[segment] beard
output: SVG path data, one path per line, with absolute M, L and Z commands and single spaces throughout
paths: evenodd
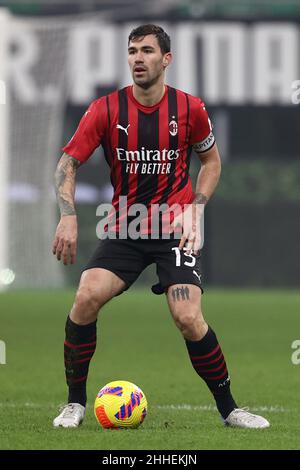
M 149 89 L 151 87 L 156 84 L 159 80 L 161 74 L 157 74 L 156 76 L 149 79 L 136 79 L 133 73 L 133 80 L 135 84 L 136 85 L 145 90 Z

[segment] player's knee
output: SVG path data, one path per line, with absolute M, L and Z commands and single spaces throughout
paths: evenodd
M 178 325 L 180 329 L 192 326 L 196 321 L 199 316 L 199 312 L 198 309 L 187 309 L 189 310 L 183 309 L 185 310 L 180 310 L 176 312 L 175 316 L 175 320 Z
M 72 314 L 75 315 L 84 321 L 87 320 L 93 321 L 97 315 L 99 310 L 101 306 L 101 300 L 99 294 L 93 290 L 88 288 L 80 288 L 76 294 L 75 301 L 72 310 Z
M 189 331 L 194 331 L 195 329 L 200 330 L 205 327 L 205 321 L 199 308 L 200 307 L 194 307 L 196 308 L 191 308 L 187 310 L 178 311 L 176 315 L 174 316 L 176 324 L 183 334 Z

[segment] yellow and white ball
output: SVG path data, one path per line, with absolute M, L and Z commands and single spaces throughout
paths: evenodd
M 139 387 L 132 383 L 127 381 L 114 381 L 107 384 L 102 388 L 99 391 L 95 400 L 94 409 L 95 416 L 97 420 L 103 428 L 137 428 L 144 420 L 147 414 L 147 401 L 143 392 Z

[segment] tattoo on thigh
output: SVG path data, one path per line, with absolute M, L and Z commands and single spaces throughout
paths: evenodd
M 172 296 L 174 301 L 185 300 L 189 300 L 189 288 L 186 286 L 181 286 L 183 287 L 173 288 L 172 291 Z

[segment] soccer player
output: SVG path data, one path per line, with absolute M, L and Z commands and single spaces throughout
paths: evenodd
M 131 286 L 143 270 L 150 264 L 156 264 L 159 283 L 151 288 L 155 294 L 165 293 L 172 316 L 183 336 L 192 365 L 197 373 L 207 384 L 215 400 L 218 411 L 226 425 L 244 428 L 265 428 L 270 425 L 266 419 L 239 408 L 230 391 L 230 379 L 224 356 L 215 333 L 205 321 L 201 308 L 201 278 L 199 220 L 204 207 L 214 192 L 220 176 L 221 163 L 211 124 L 204 104 L 200 99 L 165 84 L 165 71 L 171 62 L 170 38 L 161 27 L 154 25 L 143 25 L 131 31 L 128 41 L 128 59 L 133 81 L 132 85 L 93 101 L 83 116 L 73 137 L 65 147 L 56 171 L 56 192 L 61 214 L 53 245 L 53 254 L 65 264 L 75 263 L 77 236 L 77 221 L 74 203 L 76 171 L 101 143 L 111 171 L 111 180 L 114 190 L 112 205 L 116 212 L 115 234 L 120 232 L 124 214 L 120 207 L 120 196 L 127 197 L 127 212 L 135 204 L 142 204 L 149 209 L 155 204 L 179 205 L 191 217 L 184 217 L 182 237 L 178 239 L 175 234 L 180 214 L 176 214 L 172 226 L 175 231 L 169 238 L 163 238 L 164 230 L 162 223 L 157 240 L 149 228 L 148 239 L 142 236 L 138 238 L 106 237 L 100 241 L 92 257 L 84 268 L 74 302 L 66 322 L 64 347 L 65 371 L 69 394 L 67 403 L 53 422 L 55 427 L 77 427 L 84 420 L 86 401 L 86 386 L 89 364 L 96 347 L 96 325 L 98 313 L 102 306 Z M 189 166 L 192 147 L 199 157 L 201 164 L 194 194 L 189 175 Z

